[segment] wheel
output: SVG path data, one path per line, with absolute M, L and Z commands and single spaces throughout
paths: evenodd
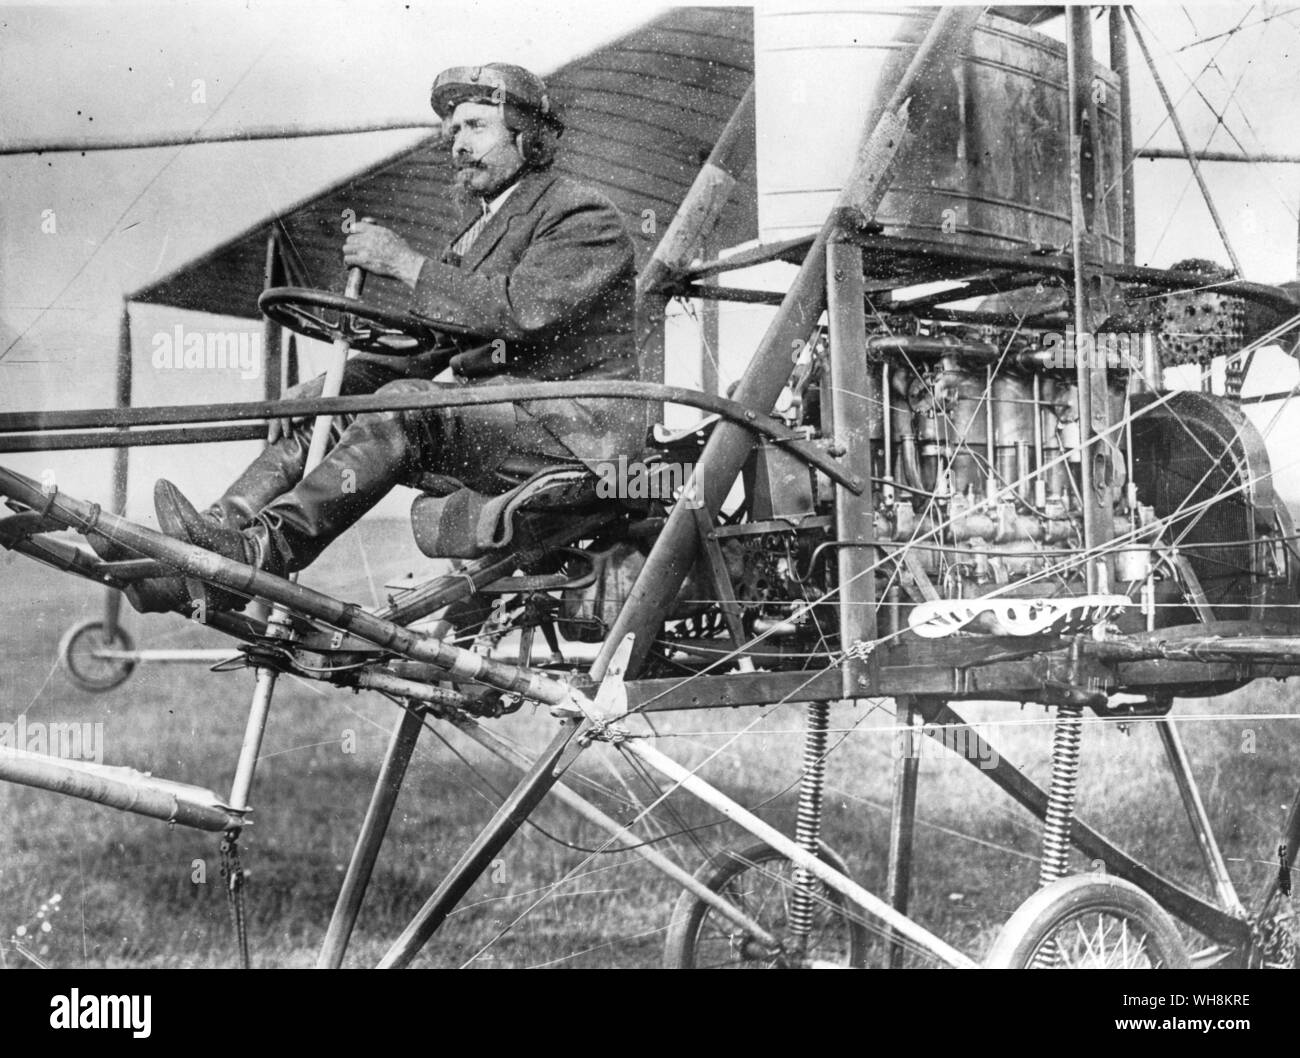
M 388 355 L 414 355 L 460 338 L 475 338 L 467 328 L 448 322 L 434 322 L 412 313 L 387 308 L 370 301 L 310 288 L 277 287 L 265 290 L 259 298 L 259 308 L 270 319 L 305 337 L 327 342 L 345 339 L 353 350 Z
M 110 636 L 105 634 L 103 620 L 87 619 L 73 625 L 64 634 L 58 647 L 60 660 L 71 681 L 85 691 L 98 693 L 113 689 L 123 683 L 131 674 L 135 667 L 135 660 L 97 657 L 97 653 L 104 650 L 131 651 L 135 648 L 129 635 L 120 627 Z
M 683 892 L 675 907 L 666 940 L 664 962 L 665 968 L 788 968 L 796 963 L 783 951 L 772 952 L 689 892 Z M 738 852 L 726 850 L 697 871 L 696 878 L 714 892 L 724 896 L 779 939 L 785 934 L 789 902 L 793 889 L 793 865 L 783 854 L 763 843 Z M 843 895 L 816 881 L 813 923 L 801 965 L 864 967 L 868 942 L 867 928 L 846 913 Z M 844 874 L 846 865 L 834 852 L 822 845 L 819 858 Z
M 1187 968 L 1191 960 L 1170 916 L 1139 888 L 1121 879 L 1102 876 L 1082 875 L 1061 879 L 1039 890 L 1019 907 L 1001 931 L 984 963 L 990 968 L 1095 968 L 1100 969 Z

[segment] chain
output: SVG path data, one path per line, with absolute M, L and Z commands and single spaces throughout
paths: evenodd
M 240 863 L 238 843 L 239 829 L 225 831 L 220 845 L 221 859 L 221 874 L 231 913 L 243 969 L 251 969 L 251 964 L 247 934 L 244 901 L 244 886 L 247 877 Z

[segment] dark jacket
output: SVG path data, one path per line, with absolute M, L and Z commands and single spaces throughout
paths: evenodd
M 411 310 L 434 321 L 458 323 L 496 342 L 474 361 L 473 375 L 500 373 L 543 381 L 589 378 L 631 379 L 637 377 L 634 331 L 635 275 L 633 245 L 616 208 L 604 195 L 566 176 L 548 170 L 526 174 L 459 262 L 449 249 L 441 261 L 426 261 L 411 298 Z

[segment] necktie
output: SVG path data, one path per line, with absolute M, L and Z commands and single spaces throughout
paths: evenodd
M 466 254 L 490 219 L 490 215 L 486 200 L 480 200 L 482 214 L 455 243 L 452 248 L 454 253 L 461 257 Z

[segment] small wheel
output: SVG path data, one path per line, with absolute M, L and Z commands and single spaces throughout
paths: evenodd
M 131 674 L 135 667 L 135 660 L 98 657 L 100 651 L 131 651 L 135 648 L 129 635 L 119 626 L 113 635 L 106 634 L 103 621 L 96 619 L 87 619 L 73 625 L 64 634 L 58 647 L 60 660 L 71 681 L 85 691 L 98 693 L 113 689 L 123 683 Z
M 1063 968 L 1130 969 L 1189 968 L 1191 958 L 1169 915 L 1154 900 L 1137 887 L 1121 879 L 1102 876 L 1080 875 L 1060 879 L 1039 890 L 1019 907 L 1001 931 L 984 963 L 991 968 Z
M 664 961 L 665 968 L 787 968 L 794 965 L 864 967 L 869 937 L 865 927 L 846 912 L 843 895 L 819 882 L 815 882 L 813 921 L 801 961 L 796 962 L 784 951 L 772 951 L 691 893 L 684 891 L 675 906 L 666 941 Z M 720 894 L 779 939 L 786 933 L 790 898 L 793 891 L 793 865 L 780 851 L 761 843 L 739 852 L 729 850 L 715 857 L 696 873 L 696 878 L 714 892 Z M 819 858 L 844 874 L 848 872 L 839 855 L 822 845 Z

